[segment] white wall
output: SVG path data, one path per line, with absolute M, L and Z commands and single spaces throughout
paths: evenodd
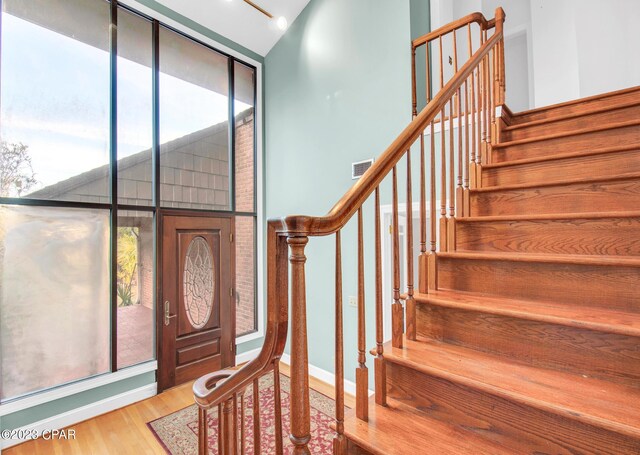
M 505 32 L 505 45 L 507 70 L 506 89 L 507 104 L 516 111 L 526 108 L 538 107 L 634 86 L 640 85 L 640 2 L 636 0 L 458 0 L 431 0 L 432 29 L 474 11 L 481 11 L 488 18 L 493 18 L 496 6 L 503 6 L 506 13 Z M 525 46 L 522 35 L 526 44 L 526 58 L 522 56 Z M 524 92 L 528 85 L 528 95 Z M 524 102 L 528 97 L 528 107 Z M 523 80 L 526 73 L 528 81 Z
M 431 7 L 432 29 L 436 28 L 473 12 L 482 12 L 487 19 L 493 18 L 497 7 L 502 6 L 506 13 L 505 30 L 505 46 L 507 74 L 506 87 L 506 102 L 514 111 L 524 110 L 533 106 L 534 98 L 533 87 L 531 29 L 531 11 L 530 0 L 522 0 L 507 2 L 499 0 L 431 0 Z M 474 33 L 474 51 L 478 46 L 478 39 Z M 448 49 L 445 41 L 443 47 L 446 55 Z M 510 81 L 509 76 L 514 78 L 513 82 Z M 461 58 L 466 59 L 466 52 Z
M 578 98 L 580 97 L 577 47 L 574 12 L 571 0 L 531 0 L 531 10 L 534 80 L 534 107 L 538 107 Z
M 584 97 L 640 84 L 640 0 L 610 0 L 606 2 L 598 0 L 583 0 L 579 2 L 574 1 L 575 11 L 580 81 L 580 96 Z

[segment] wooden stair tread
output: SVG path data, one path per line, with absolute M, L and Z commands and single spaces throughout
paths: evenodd
M 430 340 L 405 341 L 404 349 L 393 348 L 389 341 L 384 347 L 384 356 L 386 360 L 404 365 L 427 374 L 432 375 L 539 409 L 635 438 L 640 438 L 640 407 L 630 404 L 640 402 L 640 389 L 577 375 L 520 364 L 495 356 L 466 348 Z
M 426 455 L 457 455 L 465 453 L 483 455 L 509 455 L 514 453 L 512 449 L 507 449 L 468 430 L 430 418 L 416 409 L 389 398 L 386 406 L 376 405 L 375 400 L 372 396 L 368 402 L 369 410 L 369 421 L 365 422 L 356 418 L 354 410 L 350 410 L 345 413 L 344 435 L 349 439 L 372 454 L 391 455 L 421 454 Z
M 551 155 L 538 156 L 530 158 L 506 161 L 502 162 L 485 164 L 482 165 L 482 169 L 499 169 L 509 167 L 538 163 L 542 163 L 572 158 L 577 158 L 621 152 L 639 150 L 640 146 L 635 144 L 622 146 L 614 147 L 586 151 L 559 153 Z
M 620 128 L 623 128 L 631 126 L 640 126 L 640 120 L 634 119 L 629 121 L 621 122 L 598 126 L 598 127 L 575 130 L 572 129 L 568 131 L 529 138 L 521 139 L 493 144 L 492 149 L 500 149 L 512 146 L 528 144 L 554 139 L 571 137 L 600 131 L 613 130 Z
M 428 294 L 414 294 L 415 301 L 446 307 L 493 314 L 516 318 L 543 322 L 624 335 L 640 337 L 640 314 L 631 313 L 596 307 L 578 307 L 561 303 L 510 299 L 480 295 L 473 293 L 446 291 L 433 291 Z
M 508 252 L 493 252 L 489 253 L 481 252 L 442 252 L 437 255 L 441 258 L 454 258 L 477 260 L 506 261 L 511 261 L 541 263 L 555 263 L 570 264 L 612 266 L 640 267 L 640 257 L 629 257 L 598 255 L 555 254 L 510 253 Z
M 607 92 L 573 100 L 563 102 L 535 108 L 513 113 L 513 117 L 517 118 L 536 113 L 555 110 L 561 108 L 585 103 L 587 102 L 601 100 L 630 93 L 640 92 L 640 86 L 631 87 L 609 92 Z
M 532 189 L 544 187 L 558 187 L 579 184 L 587 184 L 605 182 L 611 182 L 621 180 L 629 180 L 640 179 L 640 173 L 625 173 L 614 176 L 601 177 L 568 179 L 561 181 L 540 182 L 493 186 L 473 189 L 469 189 L 470 193 L 483 193 L 500 191 L 521 190 Z
M 505 127 L 502 131 L 512 131 L 529 127 L 535 126 L 583 117 L 595 114 L 603 113 L 611 111 L 623 109 L 629 107 L 636 106 L 640 103 L 639 99 L 626 102 L 610 106 L 596 107 L 585 111 L 566 114 L 551 118 L 518 123 Z
M 604 211 L 600 212 L 590 212 L 568 213 L 544 214 L 507 215 L 460 217 L 456 217 L 456 223 L 491 222 L 492 221 L 529 221 L 552 220 L 577 219 L 608 218 L 633 218 L 640 217 L 640 211 L 617 211 L 607 212 Z

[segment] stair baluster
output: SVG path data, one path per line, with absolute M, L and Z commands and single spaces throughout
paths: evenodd
M 426 168 L 425 145 L 425 130 L 420 133 L 420 218 L 420 254 L 418 258 L 418 269 L 421 270 L 426 269 L 426 265 L 427 255 L 426 251 L 427 231 L 426 188 Z M 426 277 L 419 274 L 418 283 L 418 289 L 420 293 L 425 292 L 426 288 L 427 288 L 425 279 Z
M 253 425 L 254 447 L 254 453 L 257 455 L 261 454 L 261 443 L 260 408 L 259 383 L 259 379 L 255 379 L 253 382 L 253 409 L 252 407 L 253 415 Z
M 489 164 L 491 157 L 491 146 L 493 143 L 493 126 L 495 122 L 495 115 L 496 111 L 494 102 L 493 101 L 493 76 L 492 72 L 493 66 L 493 54 L 495 49 L 491 49 L 487 55 L 486 59 L 487 59 L 486 71 L 487 75 L 487 147 L 487 153 L 484 159 L 485 164 Z
M 244 455 L 246 447 L 244 423 L 244 394 L 246 391 L 246 389 L 240 392 L 240 419 L 237 424 L 240 425 L 240 455 Z
M 382 259 L 381 236 L 380 203 L 380 192 L 378 186 L 375 191 L 375 202 L 374 207 L 375 213 L 374 217 L 375 247 L 375 306 L 376 328 L 376 356 L 374 360 L 375 378 L 375 398 L 378 405 L 386 405 L 386 371 L 384 359 L 383 340 L 383 315 L 382 272 Z
M 274 362 L 273 370 L 274 378 L 274 401 L 276 404 L 274 409 L 275 425 L 275 434 L 276 454 L 281 455 L 283 452 L 283 444 L 282 421 L 282 407 L 278 404 L 282 403 L 281 396 L 281 390 L 279 366 L 279 362 Z
M 335 387 L 336 409 L 336 431 L 333 442 L 333 453 L 336 455 L 343 455 L 347 453 L 347 442 L 344 436 L 344 353 L 343 320 L 342 274 L 341 239 L 341 232 L 337 231 L 335 235 L 336 242 L 335 275 L 335 369 L 336 375 Z
M 456 192 L 455 201 L 456 211 L 455 216 L 460 217 L 464 216 L 464 207 L 463 172 L 463 129 L 467 126 L 462 124 L 465 117 L 462 110 L 462 95 L 463 87 L 462 85 L 458 88 L 457 97 L 457 109 L 458 131 L 458 146 Z M 454 46 L 454 72 L 458 73 L 458 57 L 456 33 L 454 30 L 453 34 Z
M 357 214 L 358 226 L 358 312 L 358 366 L 356 369 L 356 414 L 359 419 L 366 421 L 368 420 L 368 369 L 366 365 L 366 334 L 364 276 L 364 255 L 362 207 L 360 207 Z
M 448 195 L 449 210 L 447 222 L 447 230 L 445 233 L 447 237 L 447 250 L 451 250 L 455 248 L 455 201 L 455 158 L 454 129 L 453 114 L 455 105 L 453 101 L 455 97 L 455 94 L 449 102 L 449 109 L 450 113 L 449 120 L 449 146 L 448 150 L 449 154 Z
M 400 300 L 400 259 L 399 228 L 398 200 L 397 177 L 397 169 L 394 165 L 392 172 L 392 225 L 391 230 L 392 236 L 393 282 L 392 326 L 392 345 L 396 348 L 403 348 L 403 343 L 404 319 L 403 307 Z
M 198 444 L 198 449 L 199 453 L 207 453 L 208 449 L 208 423 L 207 410 L 200 407 L 198 409 L 198 431 L 199 435 Z
M 476 157 L 479 152 L 479 133 L 477 107 L 477 91 L 478 83 L 475 69 L 471 72 L 470 78 L 471 86 L 470 90 L 471 106 L 471 156 L 469 164 L 470 180 L 470 189 L 474 189 L 477 188 Z M 471 50 L 471 37 L 469 37 L 469 47 Z
M 406 324 L 406 336 L 408 340 L 416 340 L 416 304 L 414 298 L 414 274 L 413 251 L 413 215 L 412 192 L 411 154 L 410 147 L 406 152 L 407 172 L 407 195 L 405 215 L 406 215 L 406 243 L 407 247 L 406 262 L 406 271 L 407 295 L 405 312 Z
M 435 288 L 435 266 L 437 234 L 436 198 L 436 158 L 435 135 L 434 121 L 432 120 L 430 124 L 430 210 L 430 250 L 427 259 L 427 285 L 424 292 Z
M 223 405 L 221 402 L 218 406 L 218 453 L 221 455 L 225 453 L 225 441 L 223 419 Z M 208 454 L 208 441 L 205 439 L 203 439 L 204 434 L 200 434 L 200 440 L 199 447 L 205 451 L 201 451 L 200 454 Z M 200 426 L 204 422 L 200 421 Z

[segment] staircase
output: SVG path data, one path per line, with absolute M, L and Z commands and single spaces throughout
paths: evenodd
M 481 187 L 470 191 L 470 216 L 455 220 L 455 247 L 437 255 L 437 289 L 415 294 L 417 340 L 405 340 L 402 349 L 385 345 L 387 407 L 370 404 L 368 423 L 357 419 L 353 413 L 346 418 L 344 430 L 352 453 L 393 454 L 579 454 L 640 454 L 640 170 L 640 87 L 508 116 L 498 144 L 492 146 L 490 163 L 481 167 Z
M 244 453 L 244 437 L 240 437 L 237 404 L 248 386 L 273 373 L 276 401 L 280 395 L 278 368 L 290 323 L 291 381 L 290 438 L 293 454 L 308 454 L 312 436 L 309 403 L 305 271 L 305 247 L 312 237 L 335 235 L 335 298 L 335 337 L 336 409 L 333 454 L 490 454 L 640 454 L 640 87 L 514 114 L 505 106 L 504 13 L 499 7 L 493 20 L 473 13 L 412 42 L 413 62 L 417 52 L 426 52 L 433 64 L 426 69 L 427 107 L 417 113 L 415 62 L 413 69 L 413 120 L 325 217 L 295 216 L 269 221 L 267 235 L 268 309 L 267 335 L 260 356 L 238 370 L 212 373 L 195 382 L 194 395 L 199 407 L 199 454 L 207 453 L 207 413 L 218 407 L 219 454 Z M 353 218 L 357 223 L 357 328 L 357 347 L 344 345 L 341 230 Z M 384 343 L 380 206 L 381 182 L 391 182 L 392 218 L 392 340 Z M 414 251 L 412 216 L 406 217 L 406 283 L 400 280 L 399 198 L 410 207 L 415 199 L 420 208 L 420 252 Z M 344 354 L 357 356 L 355 409 L 344 411 Z M 365 276 L 363 205 L 373 198 L 373 245 L 366 245 L 368 261 L 373 255 L 374 277 Z M 369 386 L 369 348 L 365 313 L 375 311 L 374 384 Z M 275 426 L 276 454 L 282 454 L 283 415 L 276 407 Z M 454 75 L 445 82 L 443 40 L 452 50 Z M 254 447 L 260 447 L 260 416 L 254 410 Z M 366 279 L 375 280 L 375 295 L 364 295 Z M 404 189 L 398 179 L 398 166 L 407 166 Z M 418 284 L 413 283 L 414 252 L 417 256 Z

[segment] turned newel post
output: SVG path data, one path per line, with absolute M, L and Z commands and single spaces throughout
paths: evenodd
M 305 266 L 306 259 L 304 250 L 309 238 L 305 236 L 288 237 L 287 242 L 290 247 L 291 281 L 291 388 L 290 396 L 291 402 L 290 414 L 291 428 L 290 439 L 294 446 L 293 454 L 310 454 L 308 446 L 310 438 L 310 415 L 308 373 L 308 357 L 306 311 Z

